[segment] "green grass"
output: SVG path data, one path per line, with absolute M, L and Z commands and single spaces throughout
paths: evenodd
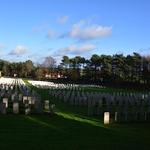
M 107 88 L 102 88 L 90 87 L 86 87 L 85 86 L 84 91 L 90 92 L 94 92 L 109 93 L 119 93 L 117 92 L 129 93 L 133 92 L 134 93 L 139 93 L 139 92 L 143 93 L 147 93 L 149 91 L 143 91 L 139 90 L 138 92 L 138 90 L 130 89 L 125 89 L 113 88 L 109 88 L 105 87 Z
M 136 149 L 140 150 L 149 149 L 150 145 L 149 141 L 150 139 L 150 124 L 124 124 L 126 125 L 121 124 L 119 125 L 115 124 L 108 126 L 104 126 L 101 121 L 98 122 L 93 120 L 87 119 L 80 117 L 75 117 L 71 114 L 59 113 L 52 117 L 48 116 L 25 116 L 21 115 L 17 116 L 13 115 L 0 116 L 0 149 L 11 150 L 13 149 L 18 150 L 29 150 L 33 149 L 40 150 L 45 150 L 49 149 L 56 150 L 87 150 L 108 149 L 127 150 Z
M 98 118 L 94 118 L 86 116 L 86 108 L 72 107 L 48 96 L 48 90 L 33 88 L 41 94 L 42 100 L 46 99 L 50 99 L 51 102 L 56 104 L 56 113 L 54 116 L 42 115 L 32 115 L 28 116 L 22 115 L 0 115 L 0 150 L 54 150 L 150 150 L 150 123 L 143 123 L 135 124 L 137 123 L 127 124 L 118 124 L 104 125 L 102 120 Z M 30 87 L 32 86 L 28 84 Z

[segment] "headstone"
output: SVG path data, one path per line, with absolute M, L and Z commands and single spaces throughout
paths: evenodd
M 53 115 L 55 110 L 54 111 L 55 107 L 55 104 L 52 104 L 50 107 L 50 111 L 51 115 Z
M 110 122 L 110 113 L 108 112 L 104 112 L 104 124 L 109 124 Z
M 25 108 L 25 115 L 29 115 L 31 113 L 31 109 L 28 104 L 28 107 Z
M 11 88 L 12 91 L 14 87 L 13 86 L 9 87 Z
M 15 94 L 12 94 L 11 96 L 11 100 L 14 101 L 15 98 Z
M 118 120 L 118 112 L 115 112 L 115 122 L 119 121 Z
M 45 110 L 49 110 L 50 108 L 49 100 L 45 100 L 44 107 Z
M 23 96 L 23 103 L 25 103 L 25 101 L 28 101 L 28 97 L 27 96 Z
M 22 96 L 23 98 L 22 94 L 19 94 L 19 101 L 22 101 Z
M 29 104 L 32 104 L 32 98 L 33 97 L 29 96 L 28 97 Z
M 41 114 L 43 113 L 43 108 L 41 103 L 40 98 L 36 97 L 35 103 L 34 106 L 36 113 Z
M 35 105 L 35 102 L 36 98 L 34 97 L 32 97 L 31 102 L 32 105 Z
M 19 103 L 18 102 L 14 102 L 13 105 L 13 112 L 14 114 L 18 114 L 19 112 Z
M 2 114 L 6 114 L 6 104 L 5 103 L 1 103 L 0 106 L 0 111 Z
M 9 89 L 9 86 L 7 84 L 6 86 L 6 91 L 10 90 Z
M 6 108 L 8 108 L 8 98 L 3 98 L 3 103 L 7 104 L 6 105 Z

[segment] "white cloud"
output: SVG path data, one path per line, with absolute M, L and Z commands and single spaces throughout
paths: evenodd
M 23 55 L 27 53 L 27 48 L 25 46 L 21 45 L 17 45 L 16 48 L 9 53 L 10 55 L 14 55 L 19 56 Z
M 91 51 L 97 48 L 96 47 L 96 46 L 92 44 L 85 44 L 83 45 L 71 45 L 67 47 L 59 49 L 58 51 L 58 55 L 66 55 L 70 54 L 79 55 L 90 52 Z
M 61 35 L 60 38 L 68 37 L 71 38 L 79 40 L 91 40 L 107 37 L 111 35 L 112 33 L 112 26 L 104 26 L 96 24 L 91 24 L 91 22 L 84 20 L 82 20 L 72 26 L 71 30 L 67 33 Z
M 69 17 L 67 16 L 62 16 L 60 17 L 59 17 L 57 21 L 58 21 L 59 24 L 64 24 L 68 21 Z
M 85 26 L 77 24 L 75 25 L 74 25 L 72 29 L 69 33 L 69 37 L 74 38 L 81 40 L 90 40 L 99 38 L 106 37 L 110 35 L 111 35 L 112 31 L 112 27 L 102 26 L 98 25 L 94 25 L 83 27 Z

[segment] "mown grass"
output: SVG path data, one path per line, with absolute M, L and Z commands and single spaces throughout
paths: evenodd
M 127 94 L 128 93 L 140 93 L 138 92 L 143 93 L 148 93 L 148 91 L 143 91 L 139 90 L 135 89 L 137 90 L 133 89 L 126 89 L 112 88 L 106 88 L 108 87 L 103 88 L 91 87 L 86 87 L 85 86 L 84 91 L 90 92 L 94 92 L 109 93 L 119 93 L 119 92 Z
M 11 149 L 19 150 L 79 150 L 150 150 L 150 123 L 144 123 L 134 124 L 136 123 L 128 124 L 118 124 L 104 125 L 102 120 L 98 118 L 92 118 L 85 115 L 86 110 L 82 108 L 75 107 L 71 107 L 55 99 L 51 98 L 48 94 L 48 90 L 45 90 L 34 88 L 41 94 L 42 100 L 46 99 L 50 99 L 51 102 L 56 104 L 56 113 L 54 116 L 44 115 L 32 115 L 28 116 L 22 115 L 0 115 L 0 150 L 13 150 Z
M 58 150 L 62 149 L 63 150 L 94 150 L 101 149 L 108 150 L 106 149 L 113 150 L 115 149 L 120 150 L 129 150 L 133 149 L 144 150 L 149 149 L 150 143 L 149 144 L 150 136 L 150 124 L 124 124 L 126 125 L 121 124 L 119 125 L 115 124 L 108 126 L 103 126 L 102 122 L 90 121 L 89 119 L 85 119 L 80 117 L 76 118 L 67 114 L 63 113 L 61 114 L 57 114 L 53 117 L 47 116 L 36 116 L 12 115 L 0 116 L 0 149 L 11 150 L 13 149 L 18 150 L 29 150 L 33 149 L 40 150 L 48 150 L 46 149 Z

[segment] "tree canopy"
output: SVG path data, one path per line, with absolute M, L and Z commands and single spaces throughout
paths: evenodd
M 56 61 L 53 57 L 49 56 L 45 58 L 42 64 L 36 66 L 31 60 L 28 60 L 24 62 L 19 62 L 15 63 L 15 62 L 10 63 L 10 62 L 4 60 L 0 60 L 0 71 L 1 69 L 3 75 L 6 76 L 12 76 L 16 74 L 20 77 L 27 77 L 39 79 L 45 79 L 45 74 L 54 73 L 62 73 L 65 78 L 69 82 L 88 83 L 92 83 L 106 85 L 121 85 L 142 84 L 147 86 L 150 85 L 150 57 L 148 56 L 142 56 L 138 53 L 134 53 L 131 55 L 124 56 L 123 54 L 107 55 L 102 55 L 94 54 L 88 59 L 85 58 L 80 56 L 76 56 L 71 58 L 68 56 L 63 56 L 61 62 L 57 67 L 56 62 Z

